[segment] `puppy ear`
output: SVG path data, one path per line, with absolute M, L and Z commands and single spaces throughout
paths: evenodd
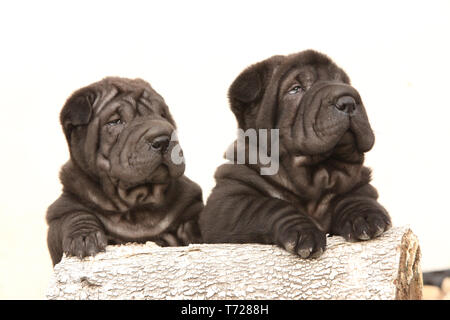
M 96 97 L 96 93 L 90 89 L 82 89 L 75 92 L 66 102 L 60 114 L 60 121 L 63 128 L 64 133 L 68 141 L 70 140 L 70 136 L 72 131 L 74 127 L 88 124 L 92 115 L 93 105 Z
M 271 77 L 276 67 L 284 57 L 282 56 L 275 56 L 250 66 L 246 69 L 234 80 L 229 89 L 228 94 L 231 109 L 236 117 L 240 128 L 245 128 L 245 121 L 244 117 L 246 112 L 253 105 L 261 100 Z

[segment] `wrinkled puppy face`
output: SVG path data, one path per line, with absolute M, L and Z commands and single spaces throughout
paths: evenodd
M 297 165 L 314 164 L 329 157 L 350 162 L 362 162 L 363 154 L 373 147 L 374 137 L 363 104 L 357 90 L 350 85 L 348 76 L 326 56 L 311 50 L 288 56 L 275 56 L 249 67 L 235 81 L 230 88 L 229 95 L 232 109 L 236 115 L 241 128 L 269 129 L 280 128 L 280 146 L 292 157 Z
M 61 113 L 61 120 L 69 145 L 72 159 L 91 176 L 102 178 L 106 177 L 121 189 L 127 189 L 148 183 L 165 184 L 169 179 L 181 176 L 184 172 L 184 162 L 182 158 L 182 152 L 174 136 L 175 124 L 163 99 L 149 84 L 139 79 L 107 78 L 101 81 L 79 90 L 69 98 Z

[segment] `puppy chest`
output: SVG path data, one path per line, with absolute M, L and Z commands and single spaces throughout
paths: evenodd
M 336 194 L 324 190 L 315 198 L 304 198 L 294 195 L 290 193 L 288 194 L 280 192 L 271 192 L 271 196 L 285 201 L 289 203 L 294 207 L 298 209 L 299 214 L 305 214 L 309 216 L 320 230 L 327 232 L 329 228 L 331 222 L 331 218 L 330 205 Z
M 160 214 L 157 212 L 151 212 L 147 210 L 140 211 L 129 211 L 121 213 L 112 214 L 108 216 L 103 216 L 103 219 L 102 219 L 107 230 L 112 233 L 116 233 L 125 234 L 132 237 L 137 231 L 150 230 L 156 228 L 160 225 L 162 220 L 164 219 L 164 215 Z
M 319 229 L 325 232 L 328 231 L 331 220 L 330 204 L 335 195 L 331 193 L 323 195 L 319 200 L 311 200 L 306 202 L 302 209 L 313 219 Z

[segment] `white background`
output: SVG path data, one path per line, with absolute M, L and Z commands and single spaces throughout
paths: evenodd
M 145 1 L 1 2 L 0 7 L 0 206 L 0 298 L 42 298 L 51 272 L 51 264 L 46 245 L 45 210 L 59 195 L 61 188 L 58 178 L 59 167 L 68 159 L 67 147 L 58 121 L 59 111 L 72 91 L 109 75 L 144 78 L 165 98 L 178 125 L 180 141 L 187 159 L 187 175 L 202 186 L 205 200 L 214 184 L 213 173 L 222 160 L 223 153 L 235 136 L 236 122 L 228 106 L 226 95 L 229 85 L 243 68 L 275 54 L 288 54 L 311 48 L 324 52 L 346 70 L 362 97 L 376 135 L 376 143 L 366 162 L 374 171 L 374 184 L 379 190 L 380 200 L 390 212 L 395 225 L 409 224 L 419 237 L 423 253 L 423 270 L 450 268 L 449 240 L 450 222 L 449 162 L 450 114 L 450 1 L 336 1 L 203 1 L 163 1 L 156 3 Z

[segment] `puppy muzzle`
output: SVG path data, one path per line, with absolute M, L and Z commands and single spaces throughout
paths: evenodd
M 349 85 L 330 81 L 320 81 L 311 87 L 305 94 L 301 100 L 299 106 L 299 111 L 292 130 L 293 144 L 293 148 L 297 150 L 296 154 L 309 155 L 315 155 L 327 153 L 336 146 L 347 131 L 351 131 L 355 135 L 356 146 L 359 152 L 363 153 L 369 151 L 372 147 L 374 143 L 374 136 L 368 120 L 367 115 L 359 94 L 356 89 Z
M 122 133 L 115 145 L 111 154 L 111 167 L 110 174 L 121 181 L 123 185 L 130 186 L 138 185 L 142 183 L 163 183 L 169 179 L 179 177 L 184 173 L 185 167 L 183 153 L 179 144 L 174 127 L 169 123 L 162 120 L 148 120 L 134 123 L 127 131 Z

